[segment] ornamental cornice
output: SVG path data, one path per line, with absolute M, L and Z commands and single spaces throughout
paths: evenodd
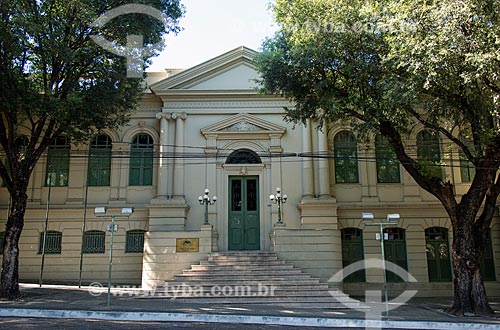
M 291 103 L 287 101 L 222 101 L 218 102 L 190 102 L 168 103 L 164 103 L 163 109 L 195 109 L 199 110 L 208 109 L 218 109 L 241 108 L 279 108 L 290 107 Z

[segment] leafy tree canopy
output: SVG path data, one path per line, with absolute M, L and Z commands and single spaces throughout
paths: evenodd
M 402 165 L 421 187 L 435 196 L 442 204 L 450 217 L 454 229 L 453 252 L 453 265 L 455 277 L 455 302 L 452 310 L 457 313 L 467 312 L 490 313 L 478 268 L 486 237 L 500 191 L 500 181 L 497 177 L 500 161 L 499 105 L 500 89 L 500 2 L 496 0 L 406 0 L 397 1 L 333 0 L 276 0 L 274 7 L 275 17 L 281 28 L 274 37 L 264 42 L 262 54 L 258 56 L 257 62 L 262 78 L 260 84 L 264 92 L 282 94 L 296 104 L 285 113 L 289 121 L 304 122 L 310 118 L 318 120 L 320 124 L 347 121 L 361 135 L 368 133 L 380 133 L 386 138 Z M 420 161 L 414 147 L 405 143 L 407 136 L 418 125 L 438 136 L 453 150 L 461 152 L 476 168 L 476 174 L 466 194 L 459 197 L 455 196 L 454 184 L 434 170 L 429 169 L 429 165 L 441 165 L 438 161 Z

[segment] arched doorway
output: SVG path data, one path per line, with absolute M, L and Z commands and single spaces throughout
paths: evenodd
M 228 226 L 229 230 L 228 234 L 228 250 L 260 250 L 260 219 L 259 190 L 259 178 L 256 176 L 229 176 L 229 181 L 228 194 L 229 198 L 228 211 Z M 261 164 L 261 159 L 255 152 L 246 149 L 242 149 L 234 152 L 227 157 L 226 164 L 235 164 L 239 165 L 250 164 Z

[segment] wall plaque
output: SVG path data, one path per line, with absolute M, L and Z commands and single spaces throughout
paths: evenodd
M 177 239 L 176 240 L 176 252 L 199 252 L 199 238 L 179 238 Z

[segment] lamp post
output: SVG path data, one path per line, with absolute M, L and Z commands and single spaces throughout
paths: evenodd
M 209 195 L 209 190 L 210 189 L 206 188 L 203 196 L 199 196 L 198 199 L 200 205 L 205 205 L 205 216 L 204 225 L 209 225 L 208 212 L 208 207 L 209 205 L 213 205 L 215 204 L 217 200 L 217 196 L 213 196 L 211 199 Z
M 111 232 L 109 262 L 108 281 L 107 302 L 107 306 L 110 306 L 110 299 L 111 295 L 110 293 L 111 285 L 111 281 L 113 253 L 113 248 L 114 232 L 118 230 L 118 226 L 114 223 L 116 217 L 129 217 L 134 212 L 134 208 L 130 207 L 126 207 L 121 209 L 121 213 L 107 213 L 107 206 L 101 206 L 99 207 L 95 207 L 94 213 L 96 217 L 104 217 L 111 218 L 112 222 L 110 223 L 112 224 L 107 226 L 107 230 Z
M 386 264 L 384 244 L 384 239 L 383 226 L 393 226 L 399 223 L 400 218 L 400 214 L 388 214 L 385 222 L 374 222 L 374 217 L 373 213 L 362 213 L 362 220 L 365 226 L 379 226 L 379 233 L 378 233 L 380 241 L 381 249 L 381 253 L 383 265 L 383 272 L 384 290 L 386 313 L 386 317 L 389 318 L 388 296 L 387 287 Z
M 278 217 L 277 224 L 283 224 L 281 214 L 281 205 L 287 202 L 287 195 L 285 194 L 282 195 L 281 192 L 281 188 L 277 187 L 279 188 L 276 188 L 276 195 L 271 194 L 269 197 L 270 201 L 273 203 L 278 205 Z

